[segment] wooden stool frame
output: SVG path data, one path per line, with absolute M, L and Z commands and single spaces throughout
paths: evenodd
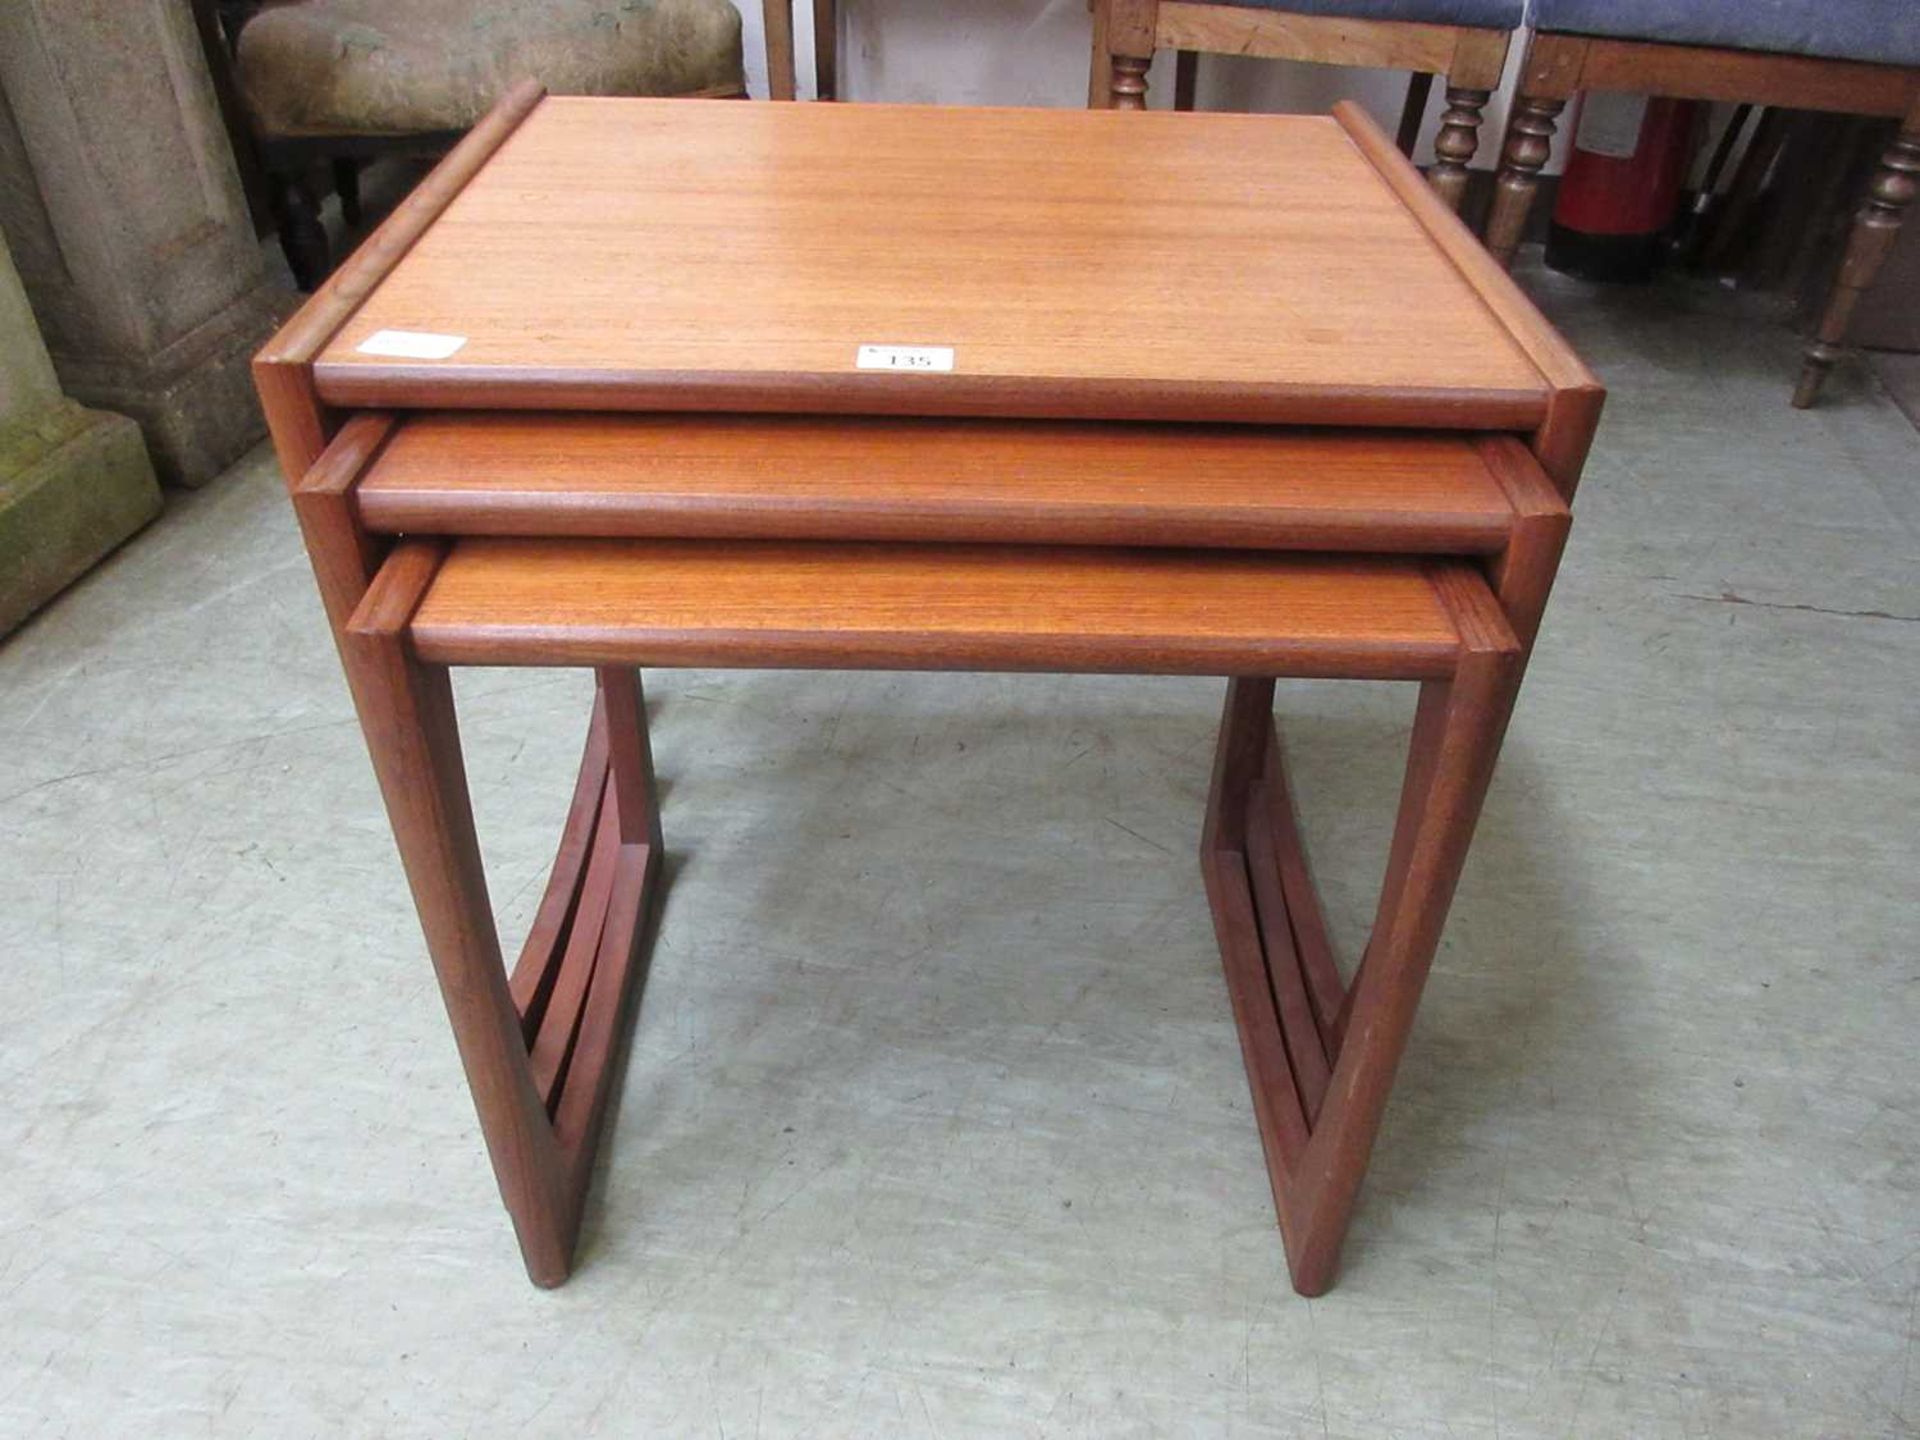
M 337 412 L 319 397 L 313 363 L 324 347 L 542 97 L 532 85 L 519 87 L 473 130 L 255 359 L 255 374 L 295 510 L 388 803 L 504 1197 L 534 1281 L 552 1286 L 566 1277 L 633 974 L 633 954 L 655 896 L 661 845 L 635 655 L 596 655 L 596 701 L 575 796 L 550 879 L 519 963 L 507 974 L 486 901 L 467 801 L 446 659 L 416 652 L 408 620 L 437 570 L 443 541 L 392 538 L 366 528 L 353 487 L 394 431 L 392 414 Z M 1247 674 L 1230 682 L 1201 855 L 1296 1287 L 1317 1294 L 1329 1284 L 1397 1063 L 1567 530 L 1567 509 L 1600 411 L 1601 389 L 1390 144 L 1349 110 L 1341 120 L 1396 194 L 1526 349 L 1552 386 L 1544 413 L 1526 435 L 1485 435 L 1476 441 L 1512 506 L 1506 546 L 1474 562 L 1451 562 L 1444 603 L 1461 639 L 1451 670 L 1425 674 L 1374 936 L 1350 984 L 1341 987 L 1305 873 L 1271 709 L 1271 677 Z
M 1088 101 L 1092 108 L 1144 109 L 1147 88 L 1146 73 L 1156 50 L 1179 51 L 1175 108 L 1192 108 L 1195 54 L 1204 52 L 1355 66 L 1407 69 L 1416 74 L 1398 136 L 1401 150 L 1410 154 L 1426 102 L 1432 74 L 1447 76 L 1446 106 L 1435 142 L 1436 162 L 1427 178 L 1448 208 L 1458 212 L 1468 184 L 1468 168 L 1477 150 L 1483 109 L 1500 82 L 1510 43 L 1510 32 L 1470 27 L 1312 15 L 1187 0 L 1093 0 L 1094 23 Z
M 1486 228 L 1486 246 L 1502 265 L 1510 265 L 1524 233 L 1542 168 L 1550 156 L 1558 118 L 1571 97 L 1584 91 L 1621 91 L 1900 118 L 1900 130 L 1880 158 L 1855 219 L 1834 285 L 1813 340 L 1808 345 L 1792 403 L 1802 409 L 1814 404 L 1827 374 L 1842 355 L 1845 333 L 1861 295 L 1870 287 L 1892 247 L 1908 206 L 1920 191 L 1920 69 L 1823 58 L 1541 32 L 1529 40 L 1503 145 L 1493 205 Z

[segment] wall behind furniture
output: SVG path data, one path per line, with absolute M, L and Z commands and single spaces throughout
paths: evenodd
M 1085 104 L 1091 24 L 1085 0 L 840 0 L 840 93 L 846 100 L 962 104 L 1077 106 Z M 1404 73 L 1209 56 L 1202 58 L 1197 99 L 1200 109 L 1323 113 L 1341 98 L 1358 100 L 1391 132 L 1397 124 L 1406 84 Z M 750 91 L 758 99 L 767 95 L 760 0 L 736 0 L 743 15 Z M 1510 55 L 1508 83 L 1488 106 L 1476 168 L 1493 168 L 1520 45 Z M 800 3 L 794 13 L 799 94 L 812 97 L 812 5 Z M 1163 107 L 1172 101 L 1172 56 L 1161 55 L 1149 75 L 1150 104 Z M 1436 84 L 1416 158 L 1423 164 L 1432 160 L 1431 142 L 1443 103 L 1442 87 Z

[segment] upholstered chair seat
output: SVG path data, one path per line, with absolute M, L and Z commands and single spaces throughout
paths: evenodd
M 742 70 L 740 14 L 728 0 L 302 0 L 265 9 L 246 24 L 239 37 L 237 67 L 240 90 L 262 137 L 419 134 L 465 130 L 517 80 L 533 76 L 555 94 L 678 95 L 740 91 Z
M 1541 31 L 1899 65 L 1920 65 L 1920 4 L 1913 0 L 1533 0 L 1528 23 Z

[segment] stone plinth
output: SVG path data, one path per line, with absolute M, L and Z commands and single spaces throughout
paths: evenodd
M 288 303 L 268 282 L 186 0 L 5 0 L 0 18 L 0 221 L 63 386 L 75 400 L 123 412 L 139 421 L 161 475 L 194 485 L 220 472 L 262 433 L 246 362 Z
M 5 634 L 158 512 L 162 501 L 138 426 L 127 417 L 87 410 L 63 395 L 17 274 L 4 246 L 0 246 L 0 636 Z

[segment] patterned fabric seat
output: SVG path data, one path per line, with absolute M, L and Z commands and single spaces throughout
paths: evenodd
M 1538 30 L 1606 37 L 1902 65 L 1920 65 L 1920 4 L 1913 0 L 1532 0 L 1529 23 Z
M 422 134 L 466 129 L 516 81 L 532 76 L 558 94 L 676 95 L 743 90 L 739 12 L 726 0 L 300 0 L 263 9 L 240 32 L 237 61 L 238 84 L 262 137 Z

